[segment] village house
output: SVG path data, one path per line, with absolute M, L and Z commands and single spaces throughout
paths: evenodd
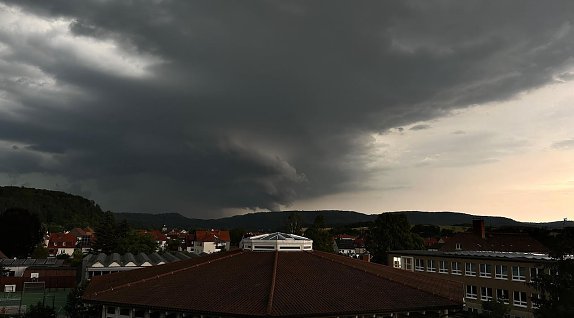
M 49 256 L 56 256 L 64 254 L 71 256 L 76 248 L 77 241 L 77 237 L 69 233 L 51 233 L 49 236 L 48 245 L 47 247 Z

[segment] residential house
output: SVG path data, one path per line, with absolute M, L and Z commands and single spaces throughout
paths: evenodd
M 156 242 L 158 246 L 157 251 L 162 251 L 166 248 L 167 240 L 168 240 L 167 235 L 158 230 L 140 230 L 139 233 L 145 235 L 150 235 L 155 242 Z
M 80 249 L 84 254 L 85 254 L 91 251 L 92 247 L 92 243 L 93 243 L 95 239 L 94 232 L 90 229 L 89 228 L 83 229 L 79 228 L 75 228 L 71 230 L 68 233 L 76 237 L 76 248 Z
M 76 248 L 77 241 L 77 237 L 69 233 L 52 233 L 49 235 L 48 248 L 48 252 L 49 256 L 55 256 L 59 255 L 66 254 L 71 256 Z
M 194 232 L 193 239 L 193 252 L 197 254 L 205 253 L 210 254 L 215 252 L 228 251 L 231 243 L 229 231 L 223 230 L 215 230 L 198 230 Z
M 345 234 L 339 234 L 334 237 L 334 241 L 333 246 L 335 252 L 339 254 L 357 258 L 362 254 L 366 252 L 364 240 L 356 236 Z
M 149 268 L 93 278 L 84 293 L 83 300 L 88 303 L 101 305 L 101 318 L 216 317 L 343 317 L 446 317 L 461 310 L 463 306 L 463 289 L 462 284 L 417 273 L 410 273 L 390 267 L 354 259 L 339 255 L 305 249 L 311 240 L 282 233 L 272 233 L 243 243 L 244 248 Z M 253 250 L 253 244 L 271 247 L 266 249 Z M 281 249 L 288 241 L 290 249 Z

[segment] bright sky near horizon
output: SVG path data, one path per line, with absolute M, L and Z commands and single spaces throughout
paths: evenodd
M 138 2 L 86 0 L 81 2 L 0 0 L 0 184 L 61 190 L 91 198 L 107 210 L 138 212 L 178 212 L 190 217 L 210 218 L 256 210 L 335 209 L 374 213 L 399 210 L 456 211 L 482 215 L 500 215 L 523 221 L 548 221 L 574 217 L 574 54 L 573 1 L 504 1 L 387 1 L 256 1 L 246 2 L 153 0 Z

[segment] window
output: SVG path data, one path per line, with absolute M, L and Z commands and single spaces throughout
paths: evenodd
M 466 288 L 466 298 L 473 299 L 477 299 L 477 287 L 472 285 L 467 285 Z
M 498 279 L 507 279 L 508 277 L 508 267 L 505 265 L 496 265 L 495 268 L 496 273 L 495 274 L 495 278 Z
M 452 262 L 451 265 L 451 273 L 455 275 L 461 275 L 461 273 L 460 262 Z
M 413 258 L 411 257 L 407 257 L 403 258 L 404 262 L 404 269 L 406 270 L 413 271 Z
M 482 287 L 481 288 L 481 300 L 484 301 L 490 301 L 493 299 L 492 288 Z
M 424 271 L 425 269 L 425 263 L 423 259 L 415 259 L 415 270 L 418 271 Z
M 447 273 L 448 275 L 448 268 L 447 261 L 445 261 L 441 260 L 440 262 L 439 260 L 439 272 L 442 273 Z
M 509 293 L 507 289 L 498 289 L 497 288 L 496 293 L 497 300 L 503 301 L 506 304 L 508 304 L 509 297 Z
M 145 317 L 145 311 L 141 309 L 136 309 L 134 313 L 134 317 L 138 318 L 142 318 Z
M 62 246 L 66 247 L 64 246 L 66 246 L 66 242 L 62 242 Z
M 12 293 L 16 292 L 16 285 L 12 284 L 13 285 L 4 285 L 4 292 L 7 293 Z
M 433 259 L 427 261 L 427 271 L 430 272 L 436 272 L 436 269 L 435 260 L 431 260 Z
M 401 258 L 399 257 L 393 257 L 393 267 L 396 268 L 401 268 Z
M 527 307 L 526 292 L 524 292 L 514 291 L 513 296 L 513 305 L 519 307 Z
M 492 277 L 492 266 L 489 264 L 480 264 L 480 277 L 488 278 Z
M 457 250 L 461 250 L 462 248 L 462 247 L 461 243 L 456 243 L 455 246 L 456 251 Z
M 525 274 L 526 270 L 525 267 L 519 266 L 512 266 L 512 280 L 515 281 L 525 281 Z
M 120 308 L 120 315 L 123 316 L 129 316 L 130 314 L 130 309 L 128 308 Z
M 476 276 L 476 268 L 474 263 L 465 263 L 465 275 L 468 276 Z
M 107 314 L 115 314 L 116 308 L 116 307 L 111 306 L 107 308 Z

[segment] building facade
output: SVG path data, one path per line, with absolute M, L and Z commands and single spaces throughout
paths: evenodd
M 540 272 L 544 269 L 544 265 L 553 261 L 549 256 L 544 254 L 509 252 L 463 251 L 444 252 L 438 251 L 394 251 L 390 252 L 388 261 L 393 267 L 416 273 L 423 273 L 435 277 L 439 277 L 464 283 L 465 292 L 465 306 L 468 311 L 482 312 L 482 303 L 490 301 L 501 301 L 511 307 L 510 317 L 533 317 L 533 310 L 536 306 L 532 299 L 537 297 L 536 290 L 527 284 Z

